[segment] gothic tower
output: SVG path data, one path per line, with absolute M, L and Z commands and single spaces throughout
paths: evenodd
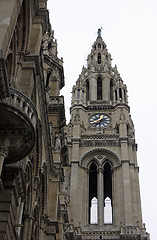
M 131 118 L 129 104 L 128 106 L 127 88 L 119 74 L 116 66 L 112 68 L 111 61 L 111 57 L 101 36 L 101 31 L 99 28 L 97 38 L 87 59 L 87 68 L 83 66 L 82 71 L 72 91 L 71 119 L 67 129 L 67 136 L 69 155 L 69 166 L 65 167 L 65 188 L 69 193 L 69 215 L 70 223 L 66 225 L 66 230 L 65 235 L 66 239 L 122 239 L 126 240 L 135 239 L 144 240 L 149 239 L 149 235 L 146 230 L 142 221 L 141 205 L 138 173 L 139 171 L 136 157 L 137 145 L 135 141 L 134 126 Z

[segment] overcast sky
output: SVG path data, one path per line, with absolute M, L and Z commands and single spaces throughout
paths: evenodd
M 54 31 L 54 35 L 58 42 L 58 53 L 59 57 L 63 57 L 64 63 L 65 87 L 61 92 L 65 97 L 65 101 L 67 116 L 67 123 L 69 120 L 69 112 L 71 93 L 72 88 L 81 72 L 82 66 L 86 64 L 87 55 L 90 53 L 92 45 L 97 37 L 97 32 L 98 28 L 102 27 L 102 37 L 106 44 L 109 52 L 113 58 L 112 67 L 116 64 L 119 72 L 124 82 L 127 86 L 132 118 L 135 126 L 136 141 L 138 144 L 138 162 L 140 169 L 140 177 L 141 197 L 143 217 L 143 221 L 146 225 L 147 230 L 151 235 L 151 240 L 157 240 L 156 226 L 157 218 L 157 158 L 156 154 L 157 144 L 156 138 L 157 134 L 157 75 L 156 73 L 157 67 L 157 1 L 155 0 L 67 0 L 49 0 L 48 5 L 52 27 Z

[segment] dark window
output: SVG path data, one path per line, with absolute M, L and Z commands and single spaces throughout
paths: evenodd
M 101 44 L 99 42 L 98 47 L 99 48 L 101 48 Z
M 126 101 L 126 90 L 124 88 L 124 98 Z
M 86 100 L 89 101 L 89 82 L 90 81 L 86 80 Z
M 98 53 L 97 58 L 98 64 L 101 64 L 101 53 Z
M 104 166 L 104 223 L 112 223 L 112 176 L 111 167 L 109 163 L 106 163 Z
M 74 102 L 76 99 L 76 92 L 74 90 L 74 96 L 73 94 L 74 98 L 73 96 Z
M 95 163 L 94 162 L 90 165 L 89 174 L 89 222 L 90 224 L 95 223 L 97 223 L 97 215 L 95 221 L 93 218 L 93 213 L 95 209 L 96 208 L 97 208 L 97 180 L 97 168 Z
M 110 100 L 113 100 L 113 81 L 111 79 L 110 84 Z
M 98 77 L 97 82 L 97 100 L 102 100 L 102 81 L 101 77 Z
M 84 91 L 82 89 L 82 98 L 81 96 L 83 102 L 84 100 Z
M 119 88 L 119 98 L 122 99 L 122 90 L 123 89 Z
M 117 88 L 115 91 L 115 97 L 117 101 Z
M 81 99 L 80 98 L 80 89 L 78 89 L 77 92 L 77 100 Z

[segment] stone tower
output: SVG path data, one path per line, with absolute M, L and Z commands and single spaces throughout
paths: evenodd
M 97 38 L 87 59 L 87 68 L 83 67 L 80 75 L 72 91 L 71 119 L 67 129 L 67 136 L 69 155 L 69 166 L 65 167 L 65 188 L 69 193 L 69 217 L 70 223 L 66 225 L 65 235 L 66 239 L 121 239 L 128 240 L 135 239 L 144 240 L 149 239 L 149 235 L 146 230 L 142 221 L 141 205 L 139 183 L 139 178 L 138 174 L 139 170 L 136 157 L 137 145 L 135 141 L 134 126 L 131 118 L 129 104 L 128 106 L 127 88 L 119 74 L 116 66 L 112 68 L 111 61 L 111 57 L 101 36 L 101 29 L 99 29 Z

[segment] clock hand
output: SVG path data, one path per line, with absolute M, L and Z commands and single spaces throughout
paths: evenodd
M 100 118 L 94 121 L 90 123 L 92 124 L 98 122 L 99 122 L 103 119 L 103 115 L 102 115 L 99 117 Z

